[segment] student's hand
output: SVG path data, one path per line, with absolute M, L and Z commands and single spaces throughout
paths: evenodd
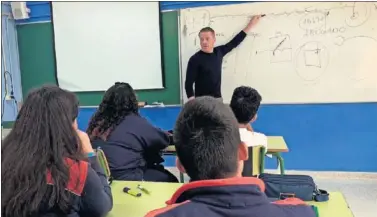
M 251 125 L 249 124 L 248 124 L 246 129 L 251 132 L 253 132 L 253 129 Z
M 190 101 L 196 98 L 193 96 L 189 98 L 188 97 L 188 101 Z
M 80 130 L 77 130 L 77 133 L 79 138 L 81 142 L 82 148 L 83 153 L 86 154 L 93 152 L 94 152 L 94 151 L 91 144 L 89 137 L 86 133 Z

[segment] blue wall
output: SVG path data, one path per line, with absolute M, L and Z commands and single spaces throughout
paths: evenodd
M 258 119 L 254 126 L 255 129 L 269 135 L 280 135 L 284 137 L 289 147 L 290 152 L 283 155 L 285 159 L 287 169 L 302 170 L 313 170 L 360 171 L 377 172 L 377 103 L 349 103 L 347 104 L 317 104 L 295 105 L 263 105 L 259 113 Z M 140 112 L 155 125 L 165 129 L 171 129 L 180 110 L 180 107 L 170 107 L 166 108 L 152 108 L 144 109 Z M 27 5 L 31 10 L 31 19 L 19 23 L 42 22 L 50 22 L 49 2 L 31 2 Z M 229 4 L 233 2 L 161 2 L 161 10 L 168 10 L 209 5 Z M 79 118 L 79 125 L 81 129 L 86 129 L 90 117 L 96 109 L 90 108 L 81 108 Z M 267 160 L 267 168 L 276 168 L 276 163 L 271 160 Z M 167 164 L 172 166 L 173 162 L 172 158 L 167 158 Z
M 7 88 L 9 94 L 13 85 L 14 98 L 15 96 L 16 101 L 20 102 L 22 98 L 21 80 L 20 73 L 17 40 L 17 34 L 14 20 L 10 18 L 11 10 L 9 3 L 2 2 L 1 32 L 2 36 L 2 48 L 1 77 L 2 91 L 1 89 L 2 109 L 2 115 L 3 113 L 2 121 L 14 121 L 16 117 L 18 108 L 14 100 L 4 100 L 5 94 L 5 89 Z M 7 72 L 5 75 L 5 71 L 10 72 L 10 76 Z M 6 79 L 3 77 L 6 76 Z
M 377 172 L 377 103 L 366 103 L 364 104 L 328 104 L 306 105 L 262 105 L 258 115 L 258 119 L 254 125 L 255 130 L 259 131 L 271 136 L 278 135 L 284 136 L 290 150 L 289 153 L 284 153 L 283 155 L 287 169 L 298 170 L 339 171 L 358 171 Z M 164 108 L 146 108 L 141 110 L 141 114 L 147 118 L 150 122 L 159 127 L 167 130 L 173 128 L 175 121 L 181 108 L 179 107 L 168 107 Z M 86 130 L 91 115 L 95 112 L 96 108 L 81 108 L 78 121 L 79 129 Z M 266 168 L 276 168 L 276 162 L 271 159 L 267 159 Z M 174 165 L 174 160 L 167 157 L 167 165 Z

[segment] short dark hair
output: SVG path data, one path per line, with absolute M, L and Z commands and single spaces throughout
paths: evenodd
M 198 35 L 200 35 L 200 33 L 205 32 L 210 32 L 214 34 L 215 34 L 215 31 L 210 27 L 205 27 L 200 30 Z
M 237 119 L 240 124 L 247 124 L 253 119 L 257 112 L 260 106 L 262 99 L 261 95 L 258 92 L 258 91 L 253 88 L 245 86 L 240 86 L 235 89 L 233 93 L 230 105 Z
M 174 131 L 174 141 L 178 158 L 192 181 L 199 180 L 217 179 L 228 178 L 234 176 L 238 168 L 238 150 L 241 143 L 237 120 L 229 107 L 213 97 L 203 96 L 190 101 L 185 104 L 177 119 Z

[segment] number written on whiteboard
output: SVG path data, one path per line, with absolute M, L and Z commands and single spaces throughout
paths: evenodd
M 324 26 L 326 22 L 326 14 L 320 13 L 309 13 L 302 18 L 299 23 L 300 27 L 301 28 L 305 30 L 318 29 Z

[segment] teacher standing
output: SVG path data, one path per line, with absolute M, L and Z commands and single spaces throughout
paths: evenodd
M 224 45 L 213 47 L 216 41 L 215 32 L 212 28 L 206 27 L 200 30 L 199 34 L 201 50 L 194 54 L 189 60 L 186 73 L 185 88 L 187 96 L 189 100 L 202 96 L 211 96 L 222 100 L 221 85 L 222 62 L 225 55 L 238 46 L 246 37 L 251 28 L 257 24 L 261 16 L 257 15 L 252 17 L 247 26 L 230 41 Z M 195 93 L 193 88 L 195 82 Z

